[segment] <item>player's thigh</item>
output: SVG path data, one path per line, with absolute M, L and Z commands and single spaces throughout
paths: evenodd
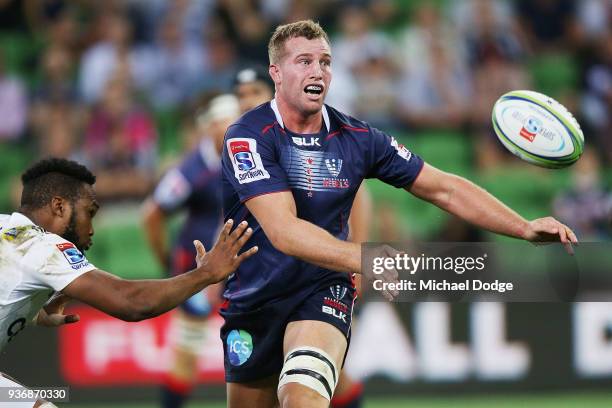
M 328 323 L 315 320 L 302 320 L 300 321 L 293 321 L 288 324 L 285 333 L 283 347 L 283 351 L 285 355 L 290 351 L 296 348 L 304 346 L 309 347 L 313 347 L 321 349 L 333 358 L 336 367 L 341 368 L 347 348 L 347 341 L 345 336 L 339 329 Z
M 284 368 L 280 387 L 278 393 L 281 406 L 289 408 L 307 406 L 313 408 L 329 406 L 329 401 L 333 395 L 334 390 L 347 347 L 347 341 L 345 335 L 338 329 L 329 323 L 312 320 L 304 320 L 290 322 L 286 329 L 283 346 L 285 358 L 291 353 L 293 355 L 305 351 L 309 353 L 315 352 L 319 357 L 310 356 L 312 362 L 300 361 L 304 366 L 299 365 Z M 334 365 L 333 373 L 326 370 L 320 371 L 321 361 L 328 364 L 326 358 L 331 359 Z M 290 360 L 286 360 L 285 364 L 291 364 Z M 309 375 L 315 378 L 314 384 Z M 306 372 L 312 372 L 306 376 Z
M 277 395 L 278 376 L 273 376 L 264 379 L 250 382 L 240 383 L 227 383 L 227 404 L 228 408 L 274 408 L 279 406 Z

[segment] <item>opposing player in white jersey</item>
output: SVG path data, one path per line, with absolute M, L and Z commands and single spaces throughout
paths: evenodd
M 47 159 L 35 164 L 22 175 L 23 189 L 20 209 L 10 215 L 0 215 L 0 350 L 10 342 L 29 324 L 53 326 L 79 321 L 79 316 L 62 314 L 67 300 L 76 299 L 124 321 L 137 321 L 153 317 L 170 310 L 207 286 L 225 279 L 239 264 L 257 251 L 256 247 L 237 255 L 252 233 L 245 221 L 230 233 L 232 222 L 226 223 L 215 246 L 207 253 L 200 241 L 194 241 L 197 251 L 197 267 L 192 271 L 170 279 L 132 281 L 121 279 L 92 265 L 82 253 L 92 245 L 93 228 L 92 220 L 99 208 L 93 187 L 95 176 L 85 167 L 75 162 L 62 159 Z M 49 402 L 36 402 L 2 403 L 2 407 L 53 407 Z M 6 375 L 0 374 L 0 387 L 22 387 Z

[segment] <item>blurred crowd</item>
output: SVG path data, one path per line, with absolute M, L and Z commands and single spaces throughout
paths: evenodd
M 490 114 L 495 99 L 511 89 L 536 89 L 551 94 L 576 113 L 588 137 L 589 160 L 598 163 L 589 169 L 612 164 L 612 0 L 345 0 L 0 0 L 0 143 L 27 143 L 40 156 L 54 155 L 75 158 L 88 164 L 98 175 L 98 191 L 103 199 L 143 198 L 157 178 L 164 153 L 159 124 L 169 113 L 184 118 L 187 128 L 190 116 L 210 95 L 232 91 L 235 73 L 242 67 L 254 64 L 267 65 L 267 40 L 276 25 L 305 18 L 317 20 L 331 33 L 334 77 L 327 103 L 390 132 L 410 135 L 425 130 L 455 130 L 472 145 L 475 169 L 486 170 L 506 160 L 505 154 L 491 135 Z M 17 42 L 17 51 L 10 52 L 5 45 Z

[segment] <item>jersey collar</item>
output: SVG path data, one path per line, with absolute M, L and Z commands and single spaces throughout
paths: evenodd
M 270 105 L 275 115 L 276 119 L 279 124 L 283 129 L 285 128 L 284 123 L 283 121 L 275 99 L 271 99 Z M 327 132 L 331 131 L 330 130 L 330 121 L 328 113 L 325 105 L 323 105 L 322 108 L 322 113 Z
M 13 212 L 11 215 L 9 222 L 9 226 L 13 227 L 17 226 L 34 225 L 36 225 L 30 219 L 21 213 L 17 212 Z

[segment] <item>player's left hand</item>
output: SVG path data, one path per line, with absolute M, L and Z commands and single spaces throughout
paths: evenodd
M 63 294 L 59 294 L 52 298 L 39 312 L 36 319 L 36 324 L 40 326 L 55 327 L 65 324 L 75 323 L 79 321 L 80 319 L 79 315 L 73 314 L 65 315 L 64 312 L 65 305 L 73 299 Z
M 569 254 L 574 254 L 573 247 L 574 244 L 578 245 L 578 240 L 574 232 L 567 226 L 552 217 L 546 217 L 531 221 L 524 237 L 527 240 L 534 243 L 546 243 L 561 242 L 564 246 Z

